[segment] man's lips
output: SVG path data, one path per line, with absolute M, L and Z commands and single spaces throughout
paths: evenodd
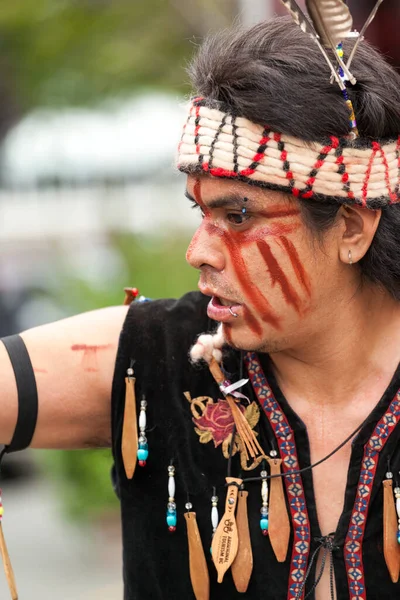
M 224 304 L 222 304 L 220 298 L 216 296 L 212 296 L 207 308 L 207 313 L 210 318 L 217 321 L 222 322 L 230 322 L 234 321 L 241 315 L 243 308 L 241 304 L 233 303 L 234 304 L 224 305 L 228 302 L 224 300 Z

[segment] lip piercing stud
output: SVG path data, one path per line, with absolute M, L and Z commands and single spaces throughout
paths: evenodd
M 234 313 L 231 308 L 232 307 L 229 307 L 229 311 L 232 316 L 236 318 L 238 317 L 238 314 Z

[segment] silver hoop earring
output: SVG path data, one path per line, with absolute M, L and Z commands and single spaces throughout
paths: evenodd
M 351 250 L 349 250 L 348 254 L 349 264 L 352 265 L 353 265 L 353 262 Z

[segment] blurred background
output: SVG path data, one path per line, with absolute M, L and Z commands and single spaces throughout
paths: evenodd
M 278 0 L 15 0 L 3 3 L 0 12 L 0 336 L 6 335 L 72 314 L 123 302 L 123 286 L 135 286 L 148 297 L 178 296 L 196 287 L 197 275 L 184 263 L 185 250 L 198 218 L 183 198 L 184 178 L 173 170 L 174 155 L 181 131 L 184 98 L 190 94 L 184 67 L 204 35 L 238 21 L 248 25 L 286 12 Z M 1 474 L 5 509 L 4 527 L 22 600 L 89 600 L 122 599 L 120 543 L 118 506 L 110 482 L 111 457 L 109 451 L 61 452 L 26 452 L 5 459 Z M 400 23 L 399 0 L 385 0 L 367 36 L 395 66 L 400 65 L 400 47 L 396 39 Z M 376 0 L 349 0 L 359 30 Z M 0 568 L 0 599 L 9 597 L 4 576 Z

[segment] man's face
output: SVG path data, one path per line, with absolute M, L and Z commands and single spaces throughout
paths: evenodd
M 202 214 L 202 221 L 188 248 L 187 261 L 200 271 L 199 289 L 211 298 L 207 311 L 211 318 L 222 323 L 226 340 L 235 347 L 273 352 L 301 343 L 324 326 L 323 321 L 334 317 L 336 302 L 340 296 L 340 266 L 334 232 L 328 232 L 322 248 L 303 223 L 297 201 L 279 192 L 268 191 L 242 183 L 205 176 L 198 177 L 188 176 L 187 194 L 198 206 Z

